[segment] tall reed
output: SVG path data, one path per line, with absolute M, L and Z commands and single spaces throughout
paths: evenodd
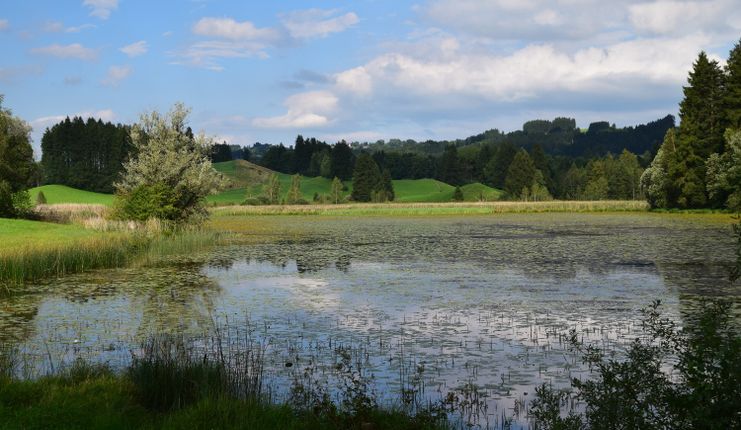
M 397 203 L 363 204 L 315 205 L 235 206 L 211 208 L 211 214 L 229 216 L 252 215 L 325 215 L 329 216 L 356 215 L 376 215 L 380 216 L 397 215 L 480 215 L 506 213 L 576 212 L 602 212 L 645 211 L 649 209 L 645 201 L 554 201 L 536 202 L 512 202 L 508 201 L 490 202 L 434 203 Z
M 77 240 L 61 244 L 34 244 L 0 252 L 0 290 L 10 291 L 26 282 L 48 277 L 56 277 L 95 269 L 121 267 L 133 264 L 152 264 L 168 256 L 190 253 L 205 249 L 219 241 L 220 235 L 214 232 L 194 229 L 168 234 L 148 234 L 139 232 L 123 233 L 103 233 L 99 236 Z

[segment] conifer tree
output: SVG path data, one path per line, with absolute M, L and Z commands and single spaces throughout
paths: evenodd
M 379 184 L 381 181 L 381 175 L 378 166 L 372 157 L 368 154 L 364 152 L 357 159 L 353 173 L 353 183 L 352 200 L 360 202 L 366 202 L 371 201 L 373 196 L 379 189 Z
M 668 174 L 673 187 L 679 192 L 676 201 L 668 201 L 670 205 L 675 204 L 681 207 L 704 207 L 707 202 L 705 179 L 705 162 L 711 153 L 720 152 L 723 146 L 723 131 L 722 91 L 723 75 L 716 61 L 710 61 L 704 52 L 700 52 L 688 79 L 689 86 L 684 87 L 684 98 L 680 104 L 680 123 L 676 150 L 668 160 Z
M 382 175 L 381 180 L 379 186 L 379 193 L 382 194 L 381 199 L 383 201 L 393 201 L 395 198 L 395 194 L 393 186 L 393 183 L 389 169 L 384 169 Z
M 520 149 L 516 154 L 512 162 L 509 167 L 504 186 L 505 191 L 513 198 L 520 198 L 524 190 L 529 190 L 532 185 L 535 175 L 536 169 L 532 159 L 524 149 Z
M 462 191 L 460 187 L 458 186 L 456 186 L 454 190 L 454 192 L 452 198 L 455 201 L 462 201 L 464 200 L 464 196 Z
M 730 52 L 725 69 L 725 79 L 723 105 L 724 113 L 725 125 L 730 128 L 741 129 L 741 40 L 735 44 Z

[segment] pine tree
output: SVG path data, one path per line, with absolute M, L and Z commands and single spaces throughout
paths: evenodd
M 725 81 L 723 104 L 725 124 L 729 128 L 741 129 L 741 40 L 735 44 L 730 52 L 725 69 L 726 74 Z
M 392 201 L 395 199 L 395 195 L 392 178 L 389 170 L 384 168 L 379 185 L 379 194 L 381 194 L 381 201 Z
M 680 125 L 675 151 L 668 159 L 668 175 L 673 187 L 678 191 L 677 200 L 669 200 L 669 204 L 688 208 L 705 206 L 707 202 L 705 179 L 705 161 L 711 154 L 721 152 L 723 145 L 723 128 L 722 91 L 723 75 L 716 61 L 710 61 L 704 52 L 701 52 L 690 73 L 688 80 L 689 85 L 684 88 L 684 98 L 680 104 Z
M 532 185 L 535 175 L 536 169 L 532 160 L 528 153 L 523 149 L 518 151 L 509 167 L 504 186 L 505 191 L 513 198 L 521 198 L 524 190 L 529 190 Z
M 504 188 L 505 182 L 509 167 L 518 151 L 516 147 L 510 143 L 506 142 L 500 145 L 496 153 L 487 164 L 484 169 L 484 175 L 486 179 L 486 183 L 496 188 Z
M 445 150 L 442 156 L 439 174 L 439 179 L 444 182 L 453 185 L 459 185 L 463 182 L 461 164 L 458 155 L 457 149 L 455 145 L 448 145 Z
M 462 201 L 464 200 L 464 196 L 462 191 L 460 187 L 458 186 L 456 186 L 454 190 L 454 192 L 452 198 L 455 201 Z
M 364 152 L 358 158 L 355 164 L 355 168 L 353 172 L 353 183 L 352 200 L 359 202 L 367 202 L 372 200 L 374 193 L 377 193 L 381 179 L 381 175 L 378 166 L 371 156 Z

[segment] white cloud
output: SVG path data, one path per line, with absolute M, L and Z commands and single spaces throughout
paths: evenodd
M 0 19 L 0 32 L 9 28 L 9 21 L 6 19 Z
M 656 2 L 635 4 L 629 6 L 629 19 L 637 31 L 662 35 L 680 35 L 700 31 L 711 33 L 737 33 L 741 28 L 741 10 L 737 1 L 731 0 L 689 1 L 669 1 L 661 0 Z
M 108 71 L 107 76 L 100 82 L 104 85 L 109 86 L 117 86 L 132 73 L 132 68 L 129 66 L 111 66 Z
M 343 31 L 358 22 L 358 17 L 353 12 L 337 16 L 337 12 L 312 9 L 304 11 L 295 11 L 281 16 L 281 24 L 273 27 L 259 27 L 250 21 L 238 21 L 229 17 L 203 17 L 192 26 L 192 33 L 209 39 L 195 42 L 181 52 L 176 52 L 172 55 L 177 58 L 172 64 L 186 64 L 218 71 L 224 70 L 217 60 L 223 58 L 269 58 L 268 49 L 290 45 L 297 40 L 320 37 Z
M 57 32 L 74 33 L 78 33 L 84 30 L 89 29 L 96 28 L 96 26 L 92 24 L 83 24 L 79 26 L 65 27 L 62 22 L 54 21 L 48 21 L 44 27 L 44 31 L 49 32 Z
M 148 45 L 146 41 L 142 40 L 120 48 L 120 51 L 124 53 L 130 57 L 134 57 L 139 56 L 145 54 L 148 50 Z
M 422 17 L 440 27 L 479 37 L 487 37 L 499 42 L 508 40 L 529 41 L 582 40 L 600 33 L 618 32 L 626 28 L 624 4 L 633 0 L 597 1 L 577 0 L 434 0 L 425 6 L 417 7 Z
M 53 21 L 49 21 L 51 22 L 47 22 L 44 26 L 44 31 L 49 32 L 60 32 L 64 30 L 64 24 L 61 22 Z
M 233 40 L 246 40 L 266 42 L 276 40 L 280 38 L 280 34 L 275 29 L 267 28 L 258 28 L 252 23 L 248 21 L 238 22 L 231 18 L 213 18 L 207 17 L 199 20 L 192 28 L 193 33 L 202 36 L 222 38 Z
M 91 9 L 90 15 L 105 20 L 109 18 L 112 11 L 118 8 L 118 0 L 84 0 L 82 5 Z
M 337 11 L 333 10 L 309 9 L 310 10 L 296 11 L 286 14 L 281 17 L 281 21 L 288 31 L 291 36 L 297 39 L 305 39 L 328 36 L 329 34 L 342 32 L 359 22 L 358 16 L 352 12 L 337 16 Z
M 487 55 L 459 53 L 451 57 L 449 53 L 441 60 L 392 53 L 379 56 L 363 66 L 347 70 L 336 75 L 337 90 L 357 96 L 370 97 L 383 92 L 418 103 L 420 99 L 442 96 L 453 96 L 482 98 L 499 102 L 530 98 L 554 91 L 567 91 L 580 92 L 599 91 L 603 95 L 625 92 L 625 83 L 652 85 L 681 85 L 697 53 L 708 40 L 703 36 L 688 36 L 678 39 L 637 40 L 619 43 L 603 48 L 586 48 L 570 54 L 548 44 L 532 44 L 506 55 Z
M 98 54 L 97 50 L 85 47 L 78 43 L 67 45 L 54 44 L 45 47 L 35 48 L 31 50 L 32 53 L 42 55 L 46 55 L 66 59 L 78 59 L 90 61 L 96 59 Z
M 64 30 L 66 33 L 78 33 L 84 30 L 90 29 L 97 28 L 97 26 L 93 24 L 83 24 L 79 26 L 77 26 L 69 27 Z
M 313 91 L 298 94 L 288 97 L 284 103 L 287 108 L 287 114 L 280 116 L 259 118 L 255 118 L 252 122 L 254 126 L 262 128 L 295 128 L 297 129 L 319 127 L 329 124 L 331 120 L 328 116 L 337 110 L 338 98 L 332 93 L 325 91 Z

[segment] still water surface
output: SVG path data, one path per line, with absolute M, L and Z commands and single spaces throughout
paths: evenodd
M 167 333 L 201 336 L 219 326 L 249 326 L 265 347 L 269 374 L 278 388 L 291 378 L 288 373 L 309 362 L 333 361 L 337 345 L 353 347 L 374 379 L 379 396 L 393 402 L 405 371 L 421 372 L 426 396 L 433 399 L 472 383 L 485 394 L 490 426 L 514 415 L 531 400 L 535 386 L 544 382 L 566 387 L 570 377 L 588 377 L 588 373 L 562 342 L 562 336 L 573 327 L 609 350 L 616 350 L 639 331 L 640 309 L 661 298 L 665 313 L 681 323 L 703 297 L 725 296 L 739 302 L 741 287 L 727 284 L 727 274 L 734 257 L 729 225 L 688 218 L 643 214 L 529 214 L 481 217 L 359 218 L 292 217 L 241 219 L 245 223 L 270 222 L 277 233 L 257 243 L 231 245 L 157 267 L 103 270 L 32 285 L 27 294 L 0 299 L 0 341 L 16 345 L 33 358 L 36 373 L 79 357 L 125 367 L 141 341 L 149 335 Z

